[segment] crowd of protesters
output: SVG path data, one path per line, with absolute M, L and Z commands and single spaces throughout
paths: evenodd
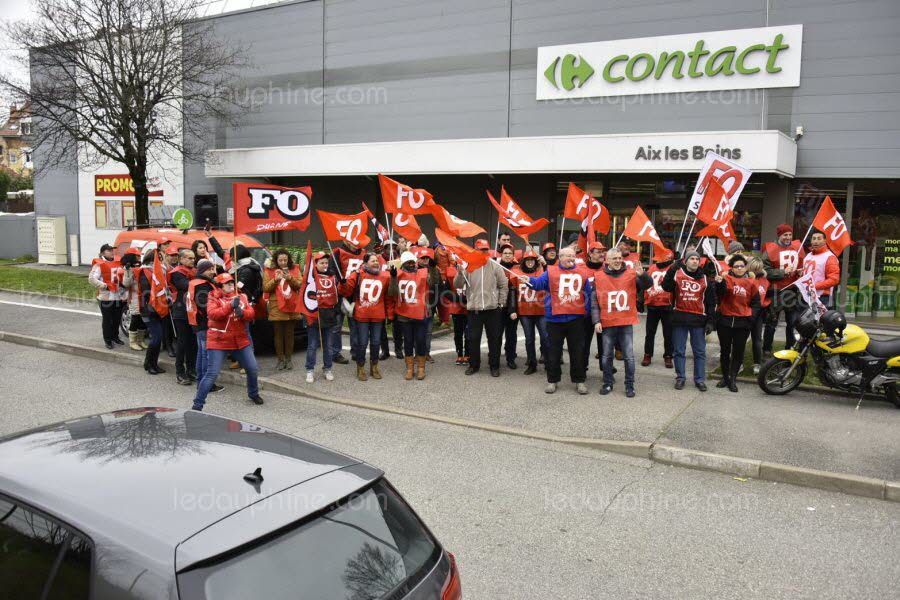
M 251 323 L 267 319 L 270 323 L 278 370 L 293 370 L 295 329 L 302 320 L 306 330 L 305 382 L 314 383 L 319 359 L 324 380 L 334 381 L 334 364 L 355 363 L 357 380 L 382 379 L 379 363 L 390 358 L 391 338 L 395 357 L 405 362 L 404 380 L 425 380 L 435 321 L 452 327 L 456 365 L 465 366 L 465 376 L 475 376 L 482 368 L 482 338 L 487 338 L 487 369 L 492 377 L 500 377 L 501 353 L 508 370 L 518 369 L 518 324 L 524 333 L 524 375 L 534 375 L 543 365 L 548 395 L 558 391 L 566 348 L 570 379 L 578 394 L 588 394 L 587 373 L 593 339 L 601 373 L 599 393 L 605 396 L 615 389 L 618 358 L 624 369 L 624 394 L 636 397 L 636 358 L 633 335 L 639 312 L 647 313 L 641 366 L 651 365 L 661 329 L 663 366 L 674 370 L 674 388 L 681 391 L 687 383 L 687 344 L 694 357 L 691 378 L 696 389 L 706 392 L 706 338 L 715 331 L 719 342 L 720 387 L 736 392 L 748 340 L 751 345 L 754 374 L 772 347 L 778 320 L 783 312 L 788 346 L 794 343 L 792 325 L 804 308 L 794 281 L 810 272 L 821 300 L 827 307 L 840 274 L 837 258 L 828 250 L 823 233 L 814 230 L 807 253 L 786 223 L 776 228 L 776 241 L 765 245 L 758 257 L 732 241 L 723 260 L 701 255 L 691 243 L 680 254 L 656 247 L 646 270 L 626 239 L 611 249 L 582 237 L 561 249 L 551 242 L 518 250 L 505 233 L 494 249 L 485 238 L 475 240 L 474 249 L 491 257 L 476 270 L 457 263 L 454 253 L 422 236 L 418 241 L 388 240 L 370 250 L 346 242 L 332 251 L 313 254 L 307 281 L 289 251 L 277 248 L 262 266 L 243 245 L 226 252 L 213 235 L 180 249 L 166 239 L 147 251 L 131 247 L 116 261 L 112 246 L 103 245 L 88 278 L 98 289 L 104 343 L 109 350 L 126 343 L 118 336 L 125 307 L 133 315 L 128 328 L 129 348 L 145 353 L 144 368 L 151 376 L 165 373 L 158 360 L 164 348 L 175 360 L 175 377 L 178 384 L 197 387 L 192 408 L 202 411 L 208 394 L 223 389 L 215 380 L 226 363 L 245 374 L 249 399 L 262 405 Z M 167 314 L 161 315 L 149 296 L 160 271 L 165 279 Z M 350 359 L 342 356 L 344 322 L 349 330 Z M 303 296 L 308 282 L 314 284 L 315 294 Z M 312 301 L 315 311 L 304 310 L 304 303 Z

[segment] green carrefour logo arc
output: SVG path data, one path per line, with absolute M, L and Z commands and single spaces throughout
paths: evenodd
M 562 57 L 556 57 L 547 68 L 544 72 L 546 79 L 557 89 L 561 88 L 567 91 L 580 87 L 594 74 L 594 70 L 591 66 L 583 57 L 571 54 L 567 54 Z M 557 65 L 561 65 L 558 70 Z M 577 79 L 577 85 L 574 83 Z

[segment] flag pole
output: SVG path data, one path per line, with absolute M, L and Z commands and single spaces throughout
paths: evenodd
M 562 223 L 560 231 L 560 239 L 558 248 L 562 247 L 566 218 L 564 214 L 562 218 Z
M 507 268 L 500 263 L 500 262 L 493 258 L 488 259 L 500 266 L 501 268 L 517 278 L 524 276 L 516 273 Z M 533 287 L 529 282 L 529 287 Z
M 817 216 L 819 211 L 824 203 L 824 198 L 819 204 L 815 213 L 815 215 L 801 243 L 801 247 L 804 245 L 814 226 L 816 216 Z
M 335 258 L 334 253 L 329 240 L 326 239 L 326 243 L 329 249 L 330 255 L 335 266 L 339 281 L 342 275 L 340 271 L 340 267 Z
M 386 210 L 385 214 L 387 226 L 388 231 L 390 240 L 393 241 L 393 235 L 392 224 L 389 214 Z M 394 255 L 393 250 L 394 244 L 390 244 L 389 253 L 390 257 L 390 261 L 394 261 Z
M 675 251 L 676 253 L 680 250 L 687 221 L 691 213 L 690 208 L 686 212 L 685 217 L 683 221 L 682 228 L 679 235 L 678 242 L 676 245 Z
M 696 224 L 697 220 L 696 215 L 695 217 L 690 228 L 688 232 L 688 234 L 684 241 L 684 242 L 685 247 L 691 238 L 694 228 Z

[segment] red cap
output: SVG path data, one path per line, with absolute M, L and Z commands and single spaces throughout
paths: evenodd
M 216 276 L 214 280 L 217 284 L 222 285 L 229 282 L 233 282 L 234 280 L 233 276 L 229 273 L 223 273 Z
M 477 250 L 490 250 L 490 244 L 486 239 L 480 238 L 475 241 L 474 248 Z
M 597 250 L 606 250 L 606 248 L 603 244 L 602 242 L 596 241 L 595 242 L 591 242 L 588 246 L 588 250 L 589 252 L 596 249 Z
M 415 253 L 417 258 L 426 257 L 434 260 L 435 257 L 434 252 L 431 248 L 423 247 L 418 247 Z
M 778 237 L 788 232 L 793 233 L 793 229 L 792 226 L 786 223 L 782 223 L 776 227 L 776 233 Z
M 314 262 L 319 260 L 323 258 L 328 258 L 329 256 L 328 254 L 322 251 L 321 251 L 314 253 L 312 258 Z
M 526 248 L 522 256 L 523 259 L 528 258 L 537 258 L 537 254 L 533 247 L 529 244 Z
M 552 242 L 546 242 L 541 248 L 541 254 L 542 254 L 548 250 L 551 249 L 555 250 L 556 249 L 556 245 Z
M 168 238 L 164 236 L 159 239 L 158 245 L 160 245 L 160 246 L 171 242 L 172 241 Z
M 139 248 L 132 246 L 131 246 L 124 251 L 125 256 L 126 255 L 135 255 L 140 256 L 141 252 Z
M 166 254 L 171 256 L 172 255 L 177 255 L 179 254 L 179 250 L 177 247 L 173 246 L 169 246 L 165 251 Z

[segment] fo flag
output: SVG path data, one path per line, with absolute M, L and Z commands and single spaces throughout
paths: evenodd
M 383 225 L 379 224 L 374 214 L 368 209 L 367 205 L 363 202 L 362 207 L 367 214 L 375 232 L 378 237 L 379 245 L 383 245 L 385 241 L 389 240 L 391 236 L 388 231 Z
M 653 225 L 640 206 L 637 206 L 633 214 L 629 220 L 622 234 L 636 241 L 642 241 L 651 243 L 663 250 L 665 247 Z
M 396 213 L 392 215 L 392 228 L 404 238 L 415 243 L 421 236 L 422 232 L 414 216 L 402 213 Z
M 382 175 L 378 175 L 385 213 L 402 213 L 411 215 L 430 214 L 432 209 L 436 205 L 431 194 L 423 189 L 415 189 Z
M 164 318 L 169 314 L 169 304 L 167 279 L 158 252 L 154 252 L 154 260 L 150 280 L 150 293 L 149 304 L 159 317 Z
M 444 246 L 451 254 L 455 261 L 468 272 L 472 272 L 482 267 L 489 261 L 489 253 L 476 250 L 459 241 L 453 236 L 437 227 L 435 230 L 435 236 L 438 242 Z
M 548 225 L 549 221 L 544 218 L 533 221 L 509 195 L 502 186 L 500 202 L 497 202 L 489 191 L 486 192 L 490 202 L 494 206 L 498 213 L 498 217 L 499 221 L 510 229 L 517 235 L 528 242 L 528 236 L 539 231 Z
M 436 205 L 432 211 L 432 215 L 437 223 L 438 228 L 442 229 L 454 236 L 466 238 L 482 234 L 487 234 L 485 230 L 477 224 L 461 219 L 453 215 L 443 207 Z
M 697 219 L 706 224 L 720 224 L 731 220 L 733 213 L 732 206 L 726 194 L 724 189 L 718 181 L 713 179 L 708 183 L 699 208 L 697 212 Z
M 826 196 L 825 200 L 820 207 L 813 222 L 813 227 L 824 233 L 828 247 L 833 253 L 839 256 L 847 246 L 852 245 L 852 241 L 844 219 L 836 209 L 830 197 Z
M 318 306 L 317 288 L 314 269 L 313 258 L 312 244 L 310 239 L 307 246 L 300 294 L 303 300 L 301 305 L 300 310 L 307 320 L 311 321 L 317 318 Z
M 731 241 L 737 241 L 736 236 L 731 224 L 731 220 L 730 219 L 720 223 L 715 222 L 699 230 L 695 235 L 698 237 L 702 237 L 706 236 L 715 237 L 721 240 L 726 249 Z
M 608 210 L 595 198 L 591 196 L 574 184 L 570 182 L 567 195 L 564 213 L 566 219 L 582 221 L 582 231 L 587 232 L 587 220 L 590 215 L 594 230 L 607 235 L 610 229 L 610 218 Z
M 817 321 L 827 310 L 822 302 L 815 287 L 815 282 L 812 273 L 806 273 L 791 284 L 797 287 L 805 303 L 809 306 L 814 309 L 814 315 Z
M 356 214 L 348 215 L 317 210 L 324 234 L 328 241 L 345 241 L 356 247 L 366 247 L 371 240 L 367 234 L 368 228 L 368 210 Z
M 751 171 L 711 151 L 706 154 L 705 162 L 702 167 L 689 204 L 689 211 L 697 215 L 711 180 L 715 180 L 722 188 L 732 210 L 737 202 L 740 194 L 751 175 Z
M 311 201 L 312 191 L 311 187 L 287 188 L 274 185 L 253 183 L 233 183 L 234 222 L 234 234 L 252 233 L 267 233 L 288 230 L 304 231 L 309 227 L 311 214 Z

